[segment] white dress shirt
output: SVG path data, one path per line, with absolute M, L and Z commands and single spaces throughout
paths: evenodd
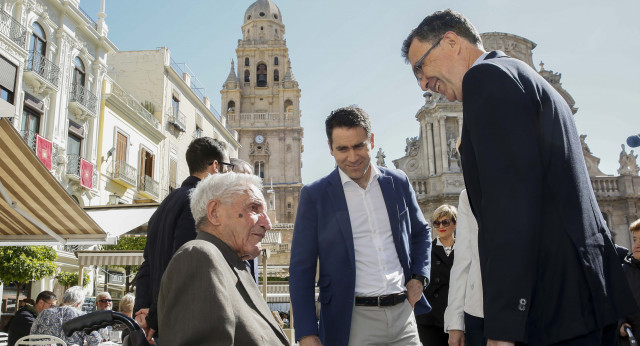
M 397 293 L 405 291 L 403 269 L 398 258 L 393 238 L 386 206 L 378 180 L 380 172 L 375 165 L 370 164 L 371 176 L 366 188 L 362 188 L 339 169 L 340 176 L 348 208 L 354 244 L 356 268 L 355 287 L 355 296 L 370 297 Z
M 476 317 L 483 318 L 483 298 L 480 265 L 478 251 L 478 226 L 469 204 L 466 189 L 461 192 L 459 199 L 456 238 L 456 248 L 454 260 L 450 275 L 448 302 L 444 317 L 444 329 L 446 333 L 452 330 L 464 330 L 464 312 Z

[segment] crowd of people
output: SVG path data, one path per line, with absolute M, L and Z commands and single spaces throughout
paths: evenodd
M 401 171 L 373 164 L 374 135 L 368 113 L 355 105 L 334 110 L 324 121 L 329 151 L 335 160 L 335 168 L 329 175 L 302 187 L 292 240 L 289 284 L 296 339 L 289 341 L 282 328 L 289 321 L 270 311 L 258 288 L 256 259 L 267 231 L 271 229 L 261 181 L 243 160 L 230 159 L 225 144 L 212 138 L 196 138 L 185 153 L 190 176 L 162 202 L 150 220 L 144 258 L 137 280 L 136 296 L 122 297 L 120 308 L 145 330 L 149 343 L 157 345 L 287 345 L 296 340 L 302 345 L 489 345 L 614 345 L 640 333 L 640 219 L 632 224 L 633 248 L 620 254 L 601 215 L 588 176 L 571 109 L 559 93 L 530 66 L 499 51 L 486 52 L 476 28 L 462 14 L 448 9 L 428 15 L 407 37 L 401 49 L 422 90 L 440 93 L 450 101 L 464 102 L 464 123 L 458 144 L 466 187 L 455 206 L 446 204 L 437 208 L 427 223 L 408 177 Z M 17 312 L 10 337 L 12 341 L 26 333 L 52 334 L 74 343 L 96 345 L 103 331 L 64 337 L 60 324 L 81 314 L 84 291 L 78 286 L 65 291 L 59 308 L 55 294 L 45 291 Z M 97 309 L 112 309 L 112 299 L 108 293 L 97 295 Z

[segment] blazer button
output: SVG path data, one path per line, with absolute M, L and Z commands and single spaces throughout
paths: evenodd
M 439 296 L 438 292 L 437 294 L 436 292 L 434 295 L 435 298 L 438 298 Z
M 441 282 L 440 281 L 440 278 L 436 278 L 435 281 L 437 283 Z
M 518 310 L 519 309 L 521 311 L 525 311 L 526 309 L 526 299 L 522 298 L 521 298 L 519 302 Z
M 436 263 L 438 265 L 442 264 L 440 263 L 442 262 L 438 260 Z

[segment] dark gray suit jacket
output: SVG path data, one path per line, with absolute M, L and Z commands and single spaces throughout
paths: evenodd
M 167 267 L 161 282 L 158 304 L 159 327 L 162 332 L 160 344 L 173 346 L 222 345 L 289 345 L 288 339 L 275 320 L 245 264 L 231 248 L 215 236 L 199 231 L 196 239 L 185 244 L 177 251 Z
M 492 339 L 521 341 L 534 345 L 545 345 L 576 337 L 615 323 L 618 317 L 635 311 L 610 234 L 602 217 L 591 186 L 572 112 L 562 96 L 534 70 L 523 62 L 495 50 L 465 74 L 462 86 L 464 100 L 462 140 L 460 149 L 466 186 L 471 206 L 478 223 L 478 245 L 484 294 L 485 336 Z

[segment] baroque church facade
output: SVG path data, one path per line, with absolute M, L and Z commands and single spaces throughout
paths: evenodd
M 442 95 L 427 91 L 424 106 L 419 109 L 415 116 L 420 125 L 419 136 L 406 139 L 405 156 L 393 161 L 395 167 L 403 170 L 409 177 L 425 217 L 429 219 L 436 208 L 443 204 L 457 205 L 460 192 L 465 188 L 457 142 L 462 129 L 463 119 L 462 114 L 463 104 L 456 101 L 450 102 Z M 628 248 L 632 245 L 631 237 L 628 231 L 630 223 L 640 217 L 640 178 L 637 171 L 633 169 L 635 158 L 633 153 L 627 154 L 624 150 L 621 154 L 621 168 L 619 176 L 610 176 L 603 173 L 598 169 L 599 159 L 592 154 L 585 142 L 586 134 L 581 139 L 585 160 L 600 209 L 612 232 L 615 242 Z M 525 38 L 507 33 L 492 32 L 480 34 L 486 51 L 500 50 L 513 57 L 522 60 L 533 68 L 532 50 L 536 47 L 535 43 Z M 577 110 L 574 99 L 560 84 L 561 74 L 545 69 L 541 62 L 538 72 L 561 94 L 576 115 Z
M 228 126 L 238 131 L 238 140 L 241 146 L 237 156 L 252 165 L 256 174 L 263 178 L 267 193 L 269 208 L 275 211 L 276 220 L 271 221 L 275 223 L 294 223 L 302 182 L 301 173 L 303 145 L 303 129 L 300 124 L 301 112 L 299 107 L 301 92 L 292 70 L 285 38 L 285 28 L 279 8 L 271 0 L 258 0 L 246 10 L 242 27 L 242 39 L 238 39 L 237 56 L 237 74 L 233 60 L 230 71 L 221 91 L 221 115 L 226 119 Z

